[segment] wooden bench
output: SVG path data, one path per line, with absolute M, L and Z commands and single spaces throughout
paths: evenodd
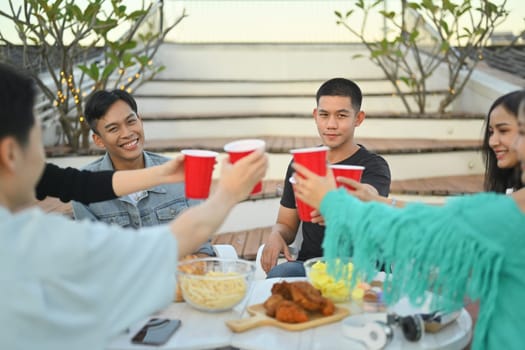
M 253 229 L 233 232 L 216 235 L 212 240 L 212 244 L 231 244 L 234 248 L 240 258 L 248 260 L 255 260 L 259 246 L 265 243 L 271 231 L 271 226 L 258 228 Z

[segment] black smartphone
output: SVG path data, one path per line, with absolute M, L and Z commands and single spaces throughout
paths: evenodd
M 132 339 L 132 343 L 138 344 L 157 345 L 161 345 L 165 344 L 174 333 L 181 325 L 181 321 L 177 319 L 156 318 L 152 318 L 134 335 Z

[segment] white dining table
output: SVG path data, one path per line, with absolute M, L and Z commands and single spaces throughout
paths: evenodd
M 271 326 L 263 326 L 240 333 L 234 333 L 226 326 L 225 321 L 249 316 L 245 309 L 249 305 L 262 303 L 269 296 L 272 285 L 283 279 L 266 279 L 254 281 L 245 299 L 232 310 L 226 312 L 210 313 L 197 310 L 185 303 L 173 303 L 153 316 L 182 320 L 182 325 L 166 344 L 159 346 L 150 346 L 131 344 L 131 337 L 147 322 L 147 318 L 131 327 L 128 331 L 117 336 L 108 345 L 107 350 L 144 350 L 149 349 L 192 350 L 226 348 L 232 347 L 241 349 L 252 350 L 282 349 L 295 350 L 364 349 L 364 345 L 343 335 L 342 327 L 344 320 L 337 322 L 301 331 L 290 331 Z M 457 319 L 438 333 L 427 333 L 417 342 L 410 342 L 405 340 L 398 326 L 394 331 L 394 337 L 386 348 L 390 350 L 401 349 L 462 349 L 469 343 L 472 333 L 472 319 L 466 310 L 462 309 Z M 362 312 L 357 304 L 350 302 L 336 305 L 349 308 L 352 314 Z M 288 281 L 296 279 L 287 278 Z

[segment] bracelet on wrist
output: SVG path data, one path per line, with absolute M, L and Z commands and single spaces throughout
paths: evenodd
M 397 201 L 397 199 L 393 198 L 391 199 L 391 203 L 390 203 L 392 207 L 396 207 Z

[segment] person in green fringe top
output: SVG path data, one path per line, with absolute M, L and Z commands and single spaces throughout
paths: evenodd
M 404 203 L 404 208 L 395 208 L 391 199 L 362 194 L 358 184 L 349 179 L 337 178 L 341 181 L 357 187 L 357 197 L 349 194 L 356 191 L 337 190 L 332 173 L 328 171 L 327 176 L 321 177 L 294 163 L 296 183 L 294 189 L 296 197 L 320 210 L 326 224 L 326 232 L 323 244 L 324 255 L 327 259 L 348 256 L 353 249 L 354 270 L 372 277 L 378 259 L 393 267 L 392 277 L 385 287 L 385 297 L 388 304 L 393 303 L 407 295 L 414 304 L 422 303 L 426 291 L 437 293 L 442 297 L 433 299 L 435 308 L 450 310 L 461 308 L 465 297 L 480 301 L 480 311 L 474 334 L 472 349 L 523 349 L 525 329 L 525 262 L 523 255 L 525 248 L 525 189 L 506 195 L 491 193 L 482 193 L 449 199 L 442 207 L 417 203 Z M 513 145 L 521 162 L 522 180 L 525 184 L 525 101 L 520 106 L 519 133 Z M 357 198 L 374 200 L 369 202 L 364 202 Z

